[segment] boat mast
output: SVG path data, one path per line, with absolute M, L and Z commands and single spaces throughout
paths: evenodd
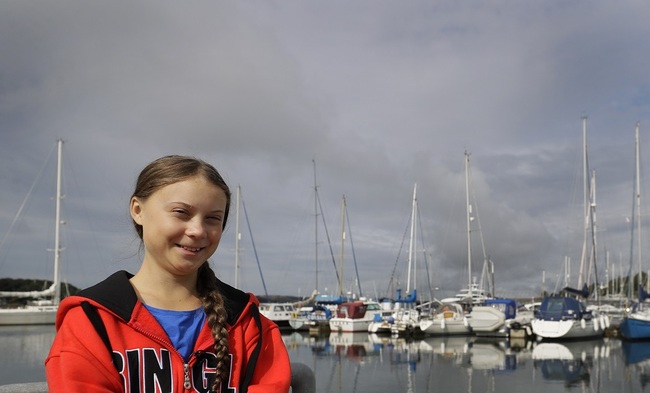
M 639 262 L 639 287 L 641 287 L 641 278 L 643 275 L 643 266 L 641 266 L 641 175 L 640 161 L 639 134 L 640 123 L 636 122 L 636 129 L 634 134 L 635 156 L 635 173 L 636 193 L 635 197 L 636 201 L 636 223 L 637 227 L 636 231 L 638 252 L 637 250 L 637 258 Z
M 589 222 L 588 185 L 587 181 L 588 176 L 587 161 L 587 143 L 586 128 L 587 116 L 582 116 L 583 124 L 583 215 L 584 221 L 583 240 L 581 260 L 578 278 L 578 289 L 582 289 L 583 272 L 585 267 L 587 240 L 587 235 L 589 228 Z
M 590 214 L 591 246 L 590 268 L 587 283 L 589 284 L 592 268 L 593 266 L 594 276 L 594 284 L 595 296 L 597 300 L 600 300 L 599 289 L 599 283 L 597 265 L 597 231 L 596 208 L 597 207 L 596 200 L 596 171 L 592 169 L 590 200 L 590 206 L 589 210 Z
M 59 305 L 61 293 L 60 262 L 60 255 L 61 251 L 60 240 L 60 227 L 61 221 L 60 214 L 62 194 L 61 188 L 62 166 L 62 152 L 63 140 L 58 138 L 57 145 L 57 175 L 56 196 L 55 225 L 54 265 L 54 283 L 55 289 L 53 301 L 53 305 Z
M 469 153 L 465 150 L 465 175 L 466 197 L 466 212 L 467 234 L 467 247 L 468 269 L 468 293 L 470 305 L 471 306 L 473 302 L 472 283 L 471 238 L 471 218 L 472 210 L 470 202 L 469 191 Z
M 642 275 L 641 252 L 641 235 L 640 231 L 641 227 L 640 218 L 640 206 L 641 208 L 640 200 L 641 196 L 640 187 L 640 160 L 639 133 L 640 123 L 637 121 L 635 132 L 635 167 L 633 193 L 632 216 L 631 215 L 632 222 L 631 229 L 629 262 L 627 296 L 630 302 L 632 298 L 632 291 L 633 282 L 632 269 L 634 258 L 635 223 L 638 227 L 637 234 L 638 274 L 638 282 L 639 294 L 640 296 L 641 279 Z
M 239 259 L 239 243 L 241 238 L 240 227 L 239 229 L 240 221 L 240 186 L 238 183 L 236 190 L 236 225 L 235 232 L 236 236 L 235 241 L 235 272 L 234 285 L 236 289 L 238 286 L 238 281 Z
M 318 238 L 318 189 L 316 172 L 316 168 L 315 159 L 312 159 L 313 166 L 314 180 L 314 223 L 315 245 L 315 288 L 317 291 L 319 287 L 318 284 Z
M 415 228 L 416 213 L 417 199 L 416 194 L 417 184 L 414 184 L 412 206 L 411 220 L 410 231 L 410 237 L 408 259 L 407 279 L 406 296 L 410 292 L 411 270 L 415 262 L 413 257 L 414 243 L 416 240 L 415 234 L 416 226 Z M 415 290 L 415 284 L 414 287 Z
M 340 270 L 339 291 L 339 295 L 343 297 L 343 268 L 344 254 L 345 232 L 345 228 L 346 220 L 345 222 L 346 203 L 345 194 L 342 198 L 341 213 L 341 220 L 342 224 L 341 237 L 340 263 L 339 266 Z

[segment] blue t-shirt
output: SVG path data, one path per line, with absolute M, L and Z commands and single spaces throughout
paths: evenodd
M 184 311 L 169 310 L 156 308 L 148 305 L 145 306 L 157 320 L 166 332 L 173 345 L 183 357 L 185 361 L 188 361 L 202 327 L 206 319 L 205 310 L 201 307 L 194 310 Z

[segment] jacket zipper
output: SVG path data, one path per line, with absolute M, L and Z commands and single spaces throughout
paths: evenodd
M 190 370 L 189 362 L 185 362 L 183 357 L 180 353 L 169 341 L 164 339 L 134 325 L 133 328 L 148 337 L 160 343 L 166 345 L 167 349 L 171 348 L 171 350 L 177 354 L 183 361 L 184 379 L 183 387 L 187 390 L 191 389 Z M 194 356 L 194 353 L 190 356 Z

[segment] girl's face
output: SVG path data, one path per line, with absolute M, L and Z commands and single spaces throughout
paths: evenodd
M 144 264 L 152 264 L 176 275 L 186 275 L 194 272 L 216 251 L 222 235 L 223 222 L 227 201 L 226 193 L 221 189 L 198 175 L 169 185 L 158 190 L 145 200 L 135 197 L 131 199 L 130 211 L 133 221 L 142 226 L 145 251 Z

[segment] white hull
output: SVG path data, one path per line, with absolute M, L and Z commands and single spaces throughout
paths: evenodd
M 370 325 L 374 319 L 362 319 L 342 318 L 334 317 L 329 320 L 330 331 L 335 332 L 367 332 Z
M 472 330 L 477 333 L 489 332 L 493 332 L 497 331 L 505 326 L 505 314 L 491 306 L 474 306 L 469 314 L 467 318 L 469 324 Z
M 435 318 L 428 320 L 420 320 L 419 326 L 423 333 L 427 335 L 439 336 L 456 335 L 469 335 L 471 331 L 466 319 L 462 318 L 445 318 L 441 316 L 436 316 Z
M 540 338 L 555 339 L 569 339 L 586 338 L 598 336 L 602 336 L 603 334 L 599 318 L 587 320 L 583 319 L 579 320 L 568 320 L 550 321 L 539 319 L 532 320 L 532 332 Z
M 29 306 L 25 308 L 13 309 L 0 309 L 0 325 L 54 325 L 56 317 L 57 306 L 44 306 L 40 307 L 36 306 Z
M 381 335 L 384 334 L 391 334 L 392 328 L 394 324 L 387 321 L 382 321 L 378 322 L 374 321 L 369 324 L 368 329 L 368 333 L 373 334 Z
M 293 318 L 289 320 L 289 324 L 293 330 L 309 330 L 310 324 L 309 325 L 309 320 L 306 318 Z

